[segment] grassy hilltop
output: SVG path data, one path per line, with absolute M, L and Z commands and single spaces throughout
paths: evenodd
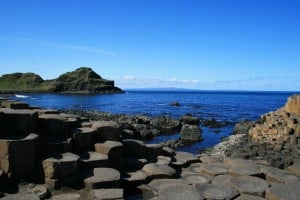
M 114 86 L 114 81 L 104 79 L 90 68 L 85 67 L 81 67 L 74 71 L 65 73 L 59 76 L 58 78 L 50 80 L 43 80 L 39 75 L 32 73 L 17 73 L 7 74 L 0 77 L 0 92 L 3 93 L 29 92 L 44 93 L 52 92 L 57 93 L 88 93 L 86 94 L 95 93 L 119 93 L 123 91 L 119 88 Z

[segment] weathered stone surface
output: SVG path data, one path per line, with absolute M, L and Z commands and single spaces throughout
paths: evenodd
M 294 164 L 288 167 L 287 170 L 288 172 L 297 176 L 300 177 L 300 163 L 295 163 L 297 164 Z
M 95 151 L 103 154 L 108 156 L 109 160 L 109 165 L 110 167 L 118 169 L 122 169 L 124 166 L 124 158 L 123 160 L 124 151 L 123 144 L 119 142 L 115 141 L 107 141 L 104 143 L 96 143 L 95 146 Z
M 214 164 L 201 164 L 200 167 L 193 167 L 193 171 L 198 172 L 211 176 L 215 176 L 225 174 L 228 172 L 229 167 L 223 164 L 216 163 Z
M 0 139 L 0 168 L 12 179 L 17 179 L 24 178 L 22 179 L 33 178 L 34 175 L 36 159 L 40 152 L 40 143 L 39 136 L 35 134 L 31 133 L 31 134 L 25 136 L 19 135 L 14 136 L 12 135 L 5 135 L 7 136 Z
M 186 166 L 192 163 L 199 162 L 201 161 L 196 157 L 196 156 L 192 154 L 187 152 L 177 151 L 174 158 L 175 158 L 175 162 L 171 163 L 174 165 L 179 166 Z
M 3 200 L 40 200 L 39 196 L 38 196 L 34 194 L 23 194 L 19 193 L 21 194 L 17 193 L 19 194 L 12 194 L 5 196 L 2 198 L 0 199 Z
M 34 111 L 30 110 L 27 110 L 23 109 L 19 110 L 4 108 L 0 108 L 0 120 L 1 118 L 0 125 L 0 135 L 7 134 L 26 134 L 33 133 L 31 132 L 37 133 L 39 129 L 38 124 L 38 113 Z
M 185 184 L 165 184 L 160 187 L 158 193 L 158 197 L 162 199 L 169 200 L 183 200 L 181 199 L 188 200 L 196 200 L 194 199 L 200 200 L 204 199 L 202 195 L 198 189 L 192 186 Z
M 31 189 L 27 192 L 37 195 L 40 199 L 44 199 L 47 198 L 47 197 L 49 194 L 48 188 L 43 185 L 37 185 L 32 188 L 29 188 Z
M 202 140 L 201 132 L 202 132 L 199 126 L 195 125 L 184 124 L 182 127 L 181 131 L 180 132 L 180 136 L 182 140 L 187 141 L 198 141 Z
M 79 156 L 68 152 L 66 153 L 65 153 L 54 155 L 42 161 L 45 177 L 47 179 L 60 179 L 69 176 L 71 176 L 77 173 L 79 168 Z
M 261 170 L 265 175 L 267 181 L 270 182 L 286 183 L 291 182 L 298 181 L 299 179 L 298 177 L 287 173 L 286 171 L 281 170 L 277 168 L 266 166 L 262 166 Z
M 245 120 L 243 120 L 239 122 L 235 125 L 233 132 L 235 134 L 243 134 L 247 135 L 250 129 L 251 128 L 255 125 L 255 121 Z
M 246 176 L 241 176 L 237 177 L 229 177 L 228 179 L 228 183 L 235 189 L 239 192 L 245 194 L 254 195 L 264 197 L 265 192 L 269 185 L 265 180 L 256 177 Z
M 299 188 L 300 183 L 298 180 L 297 182 L 287 183 L 289 184 L 272 183 L 270 188 L 267 189 L 266 194 L 266 199 L 271 200 L 293 200 L 300 199 L 300 186 Z
M 127 187 L 129 183 L 129 186 L 134 186 L 132 185 L 136 186 L 139 185 L 144 184 L 148 181 L 149 175 L 144 172 L 140 170 L 139 170 L 135 172 L 132 172 L 128 173 L 128 177 L 125 177 L 124 180 L 126 181 L 126 185 Z
M 238 194 L 235 190 L 234 190 L 227 187 L 221 185 L 209 184 L 207 185 L 198 185 L 198 188 L 202 195 L 207 199 L 227 200 L 230 200 L 239 195 Z
M 124 190 L 122 189 L 94 189 L 93 191 L 93 195 L 95 199 L 96 200 L 120 200 L 124 198 Z
M 85 171 L 83 175 L 85 187 L 90 188 L 94 188 L 92 189 L 99 188 L 109 188 L 118 187 L 118 186 L 120 179 L 120 174 L 117 170 L 110 168 L 94 168 L 93 170 L 89 170 Z
M 117 123 L 113 121 L 96 121 L 95 123 L 94 121 L 91 128 L 95 129 L 97 131 L 97 135 L 98 139 L 103 140 L 110 140 L 119 141 L 121 138 L 121 132 L 120 125 Z
M 68 136 L 70 131 L 69 129 L 68 122 L 68 118 L 63 116 L 59 114 L 45 114 L 39 116 L 40 122 L 41 134 L 58 137 Z
M 149 163 L 151 164 L 146 164 L 142 169 L 143 173 L 144 172 L 152 178 L 169 178 L 175 175 L 176 173 L 176 171 L 172 168 L 168 166 L 164 165 L 155 164 L 153 163 Z
M 186 181 L 189 184 L 194 185 L 203 184 L 207 184 L 209 183 L 211 179 L 207 176 L 201 174 L 191 173 L 185 173 L 183 174 L 182 175 L 182 180 Z
M 82 168 L 87 169 L 103 167 L 109 167 L 109 160 L 107 155 L 101 153 L 95 152 L 90 151 L 90 152 L 81 153 L 80 155 L 80 159 Z
M 217 175 L 219 176 L 215 176 L 212 181 L 212 184 L 219 185 L 226 187 L 230 187 L 230 185 L 229 185 L 227 180 L 229 180 L 227 179 L 232 176 L 227 175 Z
M 156 164 L 168 165 L 172 164 L 171 163 L 172 158 L 171 157 L 163 156 L 159 156 L 158 155 Z
M 242 194 L 240 196 L 235 199 L 236 200 L 263 200 L 266 199 L 258 196 L 257 196 Z
M 210 164 L 215 163 L 219 163 L 221 162 L 220 159 L 215 156 L 203 155 L 201 155 L 200 160 L 202 163 Z
M 143 199 L 151 199 L 158 195 L 158 192 L 161 186 L 168 184 L 185 184 L 187 183 L 183 180 L 177 179 L 154 179 L 156 180 L 152 180 L 148 185 L 145 185 L 139 186 L 139 188 L 142 192 L 143 196 Z
M 294 113 L 298 115 L 299 117 L 300 115 L 300 95 L 295 95 L 290 97 L 289 97 L 287 102 L 284 107 L 285 111 L 292 113 Z
M 96 130 L 91 128 L 78 128 L 72 135 L 73 143 L 76 149 L 80 151 L 87 151 L 92 150 L 94 149 L 94 145 L 96 138 Z
M 231 158 L 227 158 L 223 161 L 227 164 L 231 166 L 230 167 L 228 171 L 229 174 L 233 176 L 240 176 L 245 175 L 256 176 L 260 174 L 260 167 L 254 162 L 250 160 L 246 160 Z
M 51 200 L 80 200 L 81 198 L 82 197 L 78 194 L 71 193 L 67 193 L 65 194 L 55 195 L 51 197 Z

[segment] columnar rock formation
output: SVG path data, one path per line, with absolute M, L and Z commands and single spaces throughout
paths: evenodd
M 294 113 L 299 116 L 300 116 L 300 97 L 299 95 L 295 95 L 290 97 L 289 97 L 287 102 L 284 108 L 285 111 L 290 113 Z
M 77 115 L 62 113 L 57 111 L 30 107 L 29 105 L 0 98 L 0 198 L 3 194 L 5 199 L 50 199 L 49 188 L 52 194 L 51 199 L 124 199 L 134 194 L 143 199 L 239 199 L 300 199 L 300 163 L 298 159 L 293 159 L 293 165 L 289 166 L 286 171 L 269 166 L 266 160 L 248 160 L 232 158 L 221 160 L 217 157 L 207 156 L 203 154 L 196 156 L 186 152 L 175 151 L 160 144 L 146 144 L 142 141 L 124 138 L 129 134 L 122 129 L 120 124 L 110 120 L 92 121 Z M 282 116 L 276 120 L 265 117 L 263 124 L 257 125 L 252 129 L 251 139 L 277 145 L 293 144 L 298 146 L 299 142 L 296 132 L 298 125 L 295 120 L 296 114 L 289 114 L 285 111 L 281 110 L 276 114 Z M 13 195 L 10 189 L 11 185 L 22 182 L 18 190 Z M 274 127 L 279 125 L 283 127 L 282 138 L 277 131 L 275 135 Z M 173 128 L 157 122 L 165 131 Z M 195 120 L 191 118 L 185 120 L 192 124 L 199 123 Z M 162 119 L 168 124 L 179 125 L 166 119 Z M 34 184 L 25 185 L 24 180 Z M 284 135 L 289 135 L 289 140 L 285 139 Z M 265 127 L 267 130 L 268 134 L 263 133 Z M 43 185 L 34 185 L 41 182 Z M 139 118 L 144 121 L 149 119 Z M 295 136 L 296 140 L 291 140 Z

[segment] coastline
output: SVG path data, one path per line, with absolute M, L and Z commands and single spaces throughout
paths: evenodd
M 178 151 L 160 144 L 147 144 L 135 138 L 124 138 L 125 133 L 130 137 L 133 133 L 127 125 L 142 124 L 148 124 L 153 125 L 155 120 L 145 116 L 135 116 L 117 115 L 104 113 L 93 115 L 94 119 L 75 113 L 69 113 L 32 107 L 25 103 L 10 101 L 4 98 L 1 100 L 0 117 L 0 144 L 5 153 L 18 159 L 16 165 L 5 157 L 1 157 L 0 184 L 5 187 L 0 188 L 0 194 L 8 198 L 15 198 L 19 195 L 32 199 L 38 197 L 42 199 L 49 198 L 51 194 L 53 199 L 58 198 L 62 195 L 74 199 L 92 199 L 104 193 L 111 199 L 121 199 L 125 198 L 145 199 L 160 198 L 165 194 L 169 196 L 177 195 L 182 199 L 203 199 L 212 198 L 235 199 L 252 198 L 269 199 L 274 196 L 285 199 L 295 199 L 299 197 L 300 165 L 297 161 L 299 157 L 293 157 L 282 165 L 275 167 L 265 157 L 249 156 L 253 149 L 241 153 L 245 157 L 240 158 L 228 154 L 229 151 L 245 150 L 246 145 L 253 145 L 249 134 L 241 134 L 233 135 L 221 143 L 213 147 L 213 151 L 195 155 L 185 152 Z M 290 126 L 298 127 L 298 117 L 293 114 L 285 115 L 286 111 L 279 110 L 262 116 L 264 121 L 256 123 L 250 130 L 257 130 L 266 126 L 281 113 L 283 117 L 278 119 L 291 121 Z M 163 117 L 156 121 L 162 130 L 171 132 L 178 122 L 173 119 Z M 184 123 L 197 124 L 200 120 L 188 115 L 181 119 Z M 286 107 L 292 110 L 296 108 L 293 103 L 299 101 L 289 100 Z M 15 194 L 7 193 L 13 187 L 21 188 Z M 127 120 L 127 124 L 118 123 L 120 119 Z M 298 137 L 298 132 L 289 136 L 289 138 Z M 144 130 L 139 133 L 144 133 L 146 137 L 150 133 Z M 8 168 L 4 168 L 2 163 L 7 163 Z M 281 121 L 273 126 L 283 125 Z M 30 184 L 23 183 L 24 180 L 28 180 Z M 298 154 L 288 154 L 288 156 L 295 156 Z M 292 191 L 287 194 L 286 189 Z M 24 120 L 30 122 L 24 124 Z M 190 191 L 183 194 L 182 191 Z

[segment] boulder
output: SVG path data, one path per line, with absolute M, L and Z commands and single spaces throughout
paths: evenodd
M 40 143 L 39 136 L 33 133 L 24 136 L 20 135 L 12 136 L 14 135 L 8 135 L 0 139 L 0 167 L 10 178 L 16 180 L 23 179 L 27 179 L 35 178 L 36 164 L 37 158 L 40 152 Z
M 156 163 L 149 163 L 151 164 L 146 164 L 142 169 L 142 171 L 146 173 L 146 174 L 152 178 L 169 178 L 173 177 L 176 173 L 176 171 L 172 168 L 168 166 L 164 165 L 154 164 Z
M 251 128 L 255 125 L 255 121 L 245 120 L 243 120 L 239 122 L 235 125 L 233 132 L 233 134 L 243 134 L 248 135 L 248 133 L 250 129 Z
M 68 152 L 67 153 L 57 154 L 50 157 L 42 161 L 45 177 L 47 179 L 60 179 L 77 174 L 77 173 L 79 169 L 79 156 Z
M 193 115 L 187 114 L 182 116 L 181 116 L 179 120 L 180 120 L 181 124 L 184 124 L 195 125 L 199 126 L 200 120 L 199 118 L 195 117 L 191 116 Z
M 97 131 L 97 136 L 99 140 L 112 140 L 117 141 L 121 140 L 121 135 L 122 135 L 121 131 L 120 126 L 119 124 L 113 121 L 96 121 L 95 123 L 94 121 L 91 127 Z
M 23 109 L 19 110 L 4 108 L 0 108 L 0 135 L 7 134 L 21 134 L 19 135 L 33 133 L 31 132 L 37 133 L 39 132 L 38 123 L 38 113 L 34 111 L 30 110 L 25 110 Z
M 92 190 L 94 199 L 97 200 L 119 200 L 124 199 L 124 190 L 122 189 L 117 188 L 114 188 L 110 189 L 96 189 Z
M 120 179 L 120 174 L 117 170 L 110 168 L 93 168 L 95 169 L 88 170 L 83 173 L 83 180 L 86 188 L 92 189 L 103 188 L 112 188 L 116 187 L 116 189 L 119 185 Z
M 176 120 L 166 116 L 161 116 L 153 118 L 150 124 L 157 129 L 163 134 L 175 133 L 179 131 L 181 126 L 179 120 Z
M 115 141 L 107 141 L 103 143 L 96 143 L 95 146 L 95 151 L 102 154 L 107 155 L 109 159 L 109 166 L 113 168 L 120 169 L 122 169 L 124 166 L 123 152 L 124 152 L 123 144 L 119 142 Z
M 81 165 L 83 169 L 90 169 L 102 167 L 109 167 L 109 160 L 107 155 L 101 153 L 90 151 L 89 152 L 85 152 L 80 154 L 80 159 Z
M 83 127 L 84 128 L 78 128 L 72 135 L 73 142 L 74 146 L 77 151 L 89 151 L 94 149 L 94 145 L 96 138 L 96 131 L 95 129 Z
M 180 134 L 181 139 L 184 141 L 199 141 L 203 139 L 201 135 L 202 132 L 200 128 L 198 127 L 200 126 L 194 125 L 184 124 L 181 129 Z
M 241 176 L 237 177 L 229 177 L 227 181 L 229 185 L 231 185 L 234 189 L 243 194 L 247 194 L 252 195 L 264 197 L 266 189 L 270 186 L 269 185 L 265 180 L 255 177 L 249 176 Z

